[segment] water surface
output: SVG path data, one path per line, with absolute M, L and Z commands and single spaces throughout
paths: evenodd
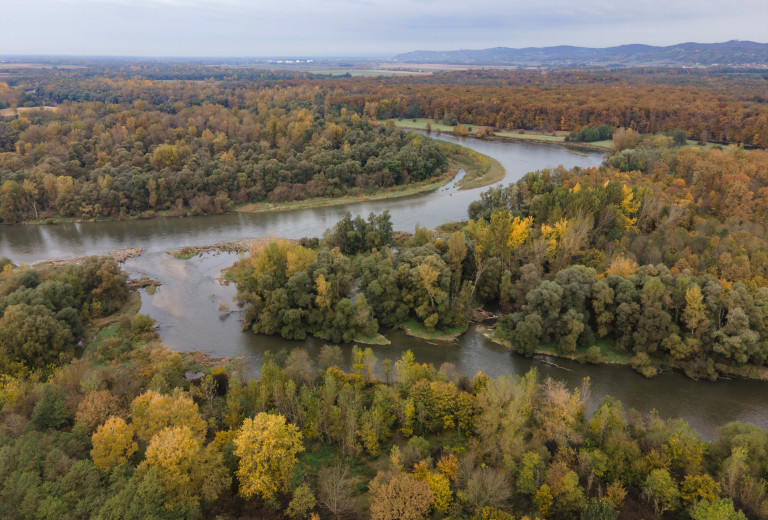
M 0 255 L 29 263 L 45 259 L 107 253 L 111 249 L 142 247 L 146 253 L 125 263 L 125 269 L 133 276 L 148 276 L 163 283 L 152 296 L 142 292 L 142 311 L 158 320 L 160 333 L 168 346 L 178 350 L 200 350 L 215 356 L 242 356 L 255 374 L 266 351 L 304 347 L 314 356 L 323 344 L 320 340 L 288 341 L 241 331 L 240 311 L 234 301 L 235 287 L 218 284 L 219 272 L 238 258 L 232 254 L 209 254 L 182 261 L 165 254 L 167 250 L 190 245 L 204 245 L 243 238 L 275 235 L 290 238 L 320 235 L 347 211 L 363 215 L 390 209 L 395 230 L 412 231 L 416 223 L 430 228 L 448 221 L 466 220 L 466 208 L 483 189 L 457 191 L 450 185 L 432 193 L 400 199 L 356 203 L 343 206 L 259 214 L 232 213 L 224 215 L 188 218 L 157 218 L 152 220 L 30 226 L 0 227 Z M 648 380 L 625 367 L 583 365 L 553 358 L 558 367 L 512 354 L 484 338 L 474 327 L 456 343 L 436 343 L 410 338 L 397 331 L 389 335 L 393 345 L 373 347 L 379 358 L 398 359 L 404 350 L 411 349 L 419 362 L 451 363 L 458 372 L 471 375 L 480 370 L 491 376 L 523 373 L 536 366 L 542 375 L 561 379 L 576 388 L 584 377 L 590 377 L 594 402 L 609 394 L 645 414 L 655 408 L 662 417 L 683 417 L 706 438 L 713 437 L 718 426 L 734 420 L 751 422 L 768 429 L 768 384 L 752 381 L 693 381 L 673 372 Z M 444 140 L 457 142 L 498 159 L 508 171 L 503 183 L 514 182 L 530 171 L 546 168 L 600 165 L 601 154 L 576 155 L 561 147 L 531 143 L 485 141 L 441 135 Z M 351 345 L 343 348 L 348 355 Z

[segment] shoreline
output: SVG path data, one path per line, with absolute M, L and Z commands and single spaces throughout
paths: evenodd
M 477 137 L 473 131 L 466 134 L 446 128 L 432 128 L 428 130 L 421 125 L 405 119 L 400 120 L 394 119 L 387 120 L 377 121 L 380 125 L 392 121 L 396 127 L 405 130 L 415 130 L 428 133 L 426 134 L 434 133 L 451 135 L 457 137 L 469 137 L 481 140 L 509 142 L 530 142 L 553 145 L 562 146 L 569 148 L 596 151 L 606 153 L 611 152 L 611 147 L 579 142 L 573 142 L 561 140 L 556 136 L 547 135 L 538 133 L 527 133 L 516 135 L 512 134 L 520 130 L 502 130 L 496 133 L 492 132 L 484 137 Z M 460 124 L 459 126 L 466 128 L 470 127 L 484 130 L 488 127 L 481 125 L 476 125 Z M 448 126 L 435 122 L 434 125 L 441 126 Z
M 439 176 L 421 182 L 387 188 L 371 194 L 346 195 L 339 197 L 324 197 L 279 203 L 266 201 L 255 202 L 237 206 L 225 213 L 258 213 L 312 209 L 359 203 L 363 202 L 403 198 L 434 192 L 455 180 L 460 171 L 464 170 L 465 176 L 469 176 L 468 183 L 472 184 L 466 187 L 459 180 L 457 184 L 458 190 L 471 189 L 489 186 L 498 182 L 506 175 L 506 170 L 497 160 L 466 147 L 458 146 L 455 157 L 449 157 L 449 168 Z M 11 226 L 40 225 L 56 225 L 66 223 L 83 223 L 141 220 L 147 220 L 160 217 L 171 218 L 170 210 L 155 211 L 154 216 L 130 215 L 123 218 L 103 217 L 84 219 L 76 217 L 51 217 L 28 220 L 15 224 L 4 224 Z M 485 169 L 476 159 L 487 160 L 489 164 Z M 470 150 L 464 155 L 459 155 L 459 150 Z M 174 218 L 187 218 L 193 215 L 184 215 Z M 482 172 L 478 177 L 475 172 Z
M 715 383 L 719 380 L 741 379 L 751 381 L 768 381 L 768 369 L 754 366 L 746 366 L 741 369 L 726 366 L 719 372 L 714 380 L 702 376 L 692 377 L 681 367 L 667 363 L 649 366 L 653 367 L 657 372 L 652 375 L 647 375 L 632 366 L 632 356 L 628 354 L 622 354 L 627 356 L 627 360 L 610 360 L 604 356 L 599 362 L 588 362 L 585 354 L 575 355 L 565 355 L 549 349 L 539 348 L 533 351 L 531 358 L 538 356 L 543 356 L 558 359 L 563 359 L 579 363 L 598 366 L 602 365 L 625 366 L 647 379 L 652 379 L 665 372 L 675 372 L 695 381 L 708 380 Z M 509 341 L 495 337 L 495 328 L 489 327 L 480 334 L 488 340 L 509 350 L 510 354 L 524 356 L 516 352 Z M 539 359 L 538 361 L 550 364 L 544 360 Z

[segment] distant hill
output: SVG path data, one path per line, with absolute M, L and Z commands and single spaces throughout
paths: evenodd
M 394 60 L 405 63 L 419 63 L 476 65 L 563 66 L 712 66 L 719 65 L 748 66 L 753 65 L 768 66 L 768 44 L 745 41 L 729 41 L 721 43 L 685 43 L 664 47 L 636 44 L 604 48 L 595 48 L 568 46 L 514 48 L 500 47 L 478 50 L 434 51 L 413 51 L 395 56 Z

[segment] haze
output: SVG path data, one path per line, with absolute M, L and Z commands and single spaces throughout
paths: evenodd
M 287 0 L 281 1 L 211 0 L 4 0 L 2 9 L 3 27 L 0 33 L 0 55 L 17 54 L 168 56 L 386 56 L 417 49 L 444 50 L 467 48 L 546 46 L 562 44 L 601 47 L 631 43 L 667 45 L 688 41 L 715 42 L 735 39 L 765 41 L 768 22 L 768 4 L 763 0 L 742 0 L 725 4 L 712 0 L 643 1 L 635 3 L 599 0 L 544 0 L 535 3 L 505 0 L 468 1 L 464 0 Z

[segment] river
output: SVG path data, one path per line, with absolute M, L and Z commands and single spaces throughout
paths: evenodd
M 343 206 L 257 214 L 234 213 L 203 217 L 59 224 L 51 226 L 0 227 L 0 255 L 29 263 L 51 258 L 62 258 L 105 253 L 113 249 L 142 247 L 145 251 L 140 257 L 126 261 L 124 268 L 133 276 L 148 276 L 163 283 L 151 296 L 142 291 L 142 311 L 157 319 L 162 337 L 169 347 L 180 350 L 199 350 L 215 356 L 241 356 L 255 374 L 265 351 L 305 347 L 314 355 L 323 343 L 312 338 L 299 342 L 241 332 L 240 311 L 233 301 L 235 287 L 218 284 L 219 270 L 232 264 L 238 256 L 224 253 L 179 260 L 164 253 L 169 249 L 271 235 L 292 238 L 319 236 L 347 211 L 363 215 L 389 209 L 395 229 L 412 231 L 416 223 L 427 227 L 466 219 L 466 208 L 483 189 L 457 191 L 453 183 L 435 192 L 407 198 L 356 203 Z M 663 374 L 649 381 L 626 367 L 580 365 L 566 360 L 553 360 L 560 368 L 515 355 L 485 339 L 473 327 L 455 344 L 436 344 L 411 338 L 397 332 L 388 335 L 393 344 L 373 347 L 379 358 L 397 359 L 407 348 L 413 351 L 418 361 L 436 364 L 451 363 L 461 373 L 472 375 L 479 369 L 492 376 L 524 373 L 535 366 L 542 375 L 565 380 L 571 386 L 578 386 L 585 376 L 591 379 L 593 403 L 610 394 L 628 407 L 646 413 L 655 408 L 662 417 L 683 417 L 706 439 L 712 438 L 718 426 L 734 420 L 752 422 L 768 429 L 768 384 L 754 381 L 695 382 L 679 374 Z M 564 147 L 533 143 L 485 141 L 443 135 L 439 138 L 469 147 L 500 160 L 508 172 L 503 183 L 514 182 L 531 170 L 563 166 L 599 166 L 601 153 L 574 154 Z

